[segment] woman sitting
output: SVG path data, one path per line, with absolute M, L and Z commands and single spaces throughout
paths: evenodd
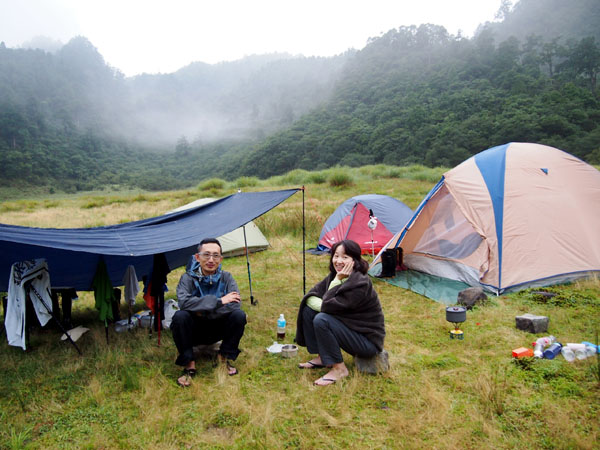
M 345 240 L 333 245 L 329 265 L 330 273 L 304 296 L 300 306 L 297 322 L 296 343 L 307 348 L 308 352 L 317 356 L 309 361 L 298 366 L 303 369 L 330 368 L 328 373 L 313 383 L 319 386 L 331 385 L 349 374 L 343 360 L 341 349 L 354 356 L 369 358 L 382 351 L 385 336 L 384 317 L 380 302 L 367 273 L 368 263 L 361 256 L 361 249 L 355 241 Z

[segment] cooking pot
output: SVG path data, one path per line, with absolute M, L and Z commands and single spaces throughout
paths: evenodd
M 466 308 L 462 306 L 450 306 L 446 308 L 446 321 L 453 323 L 461 323 L 466 321 Z

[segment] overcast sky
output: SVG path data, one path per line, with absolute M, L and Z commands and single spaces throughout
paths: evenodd
M 445 26 L 450 33 L 471 37 L 479 24 L 493 20 L 501 0 L 222 0 L 0 0 L 0 39 L 9 47 L 17 47 L 37 36 L 46 36 L 65 43 L 74 36 L 81 35 L 89 39 L 108 63 L 128 76 L 144 73 L 170 73 L 194 61 L 214 63 L 239 59 L 247 55 L 280 52 L 310 56 L 331 56 L 352 48 L 361 49 L 366 45 L 367 39 L 403 25 L 430 23 Z

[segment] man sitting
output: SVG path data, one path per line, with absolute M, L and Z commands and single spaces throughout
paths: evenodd
M 240 352 L 238 346 L 243 335 L 246 322 L 246 314 L 241 308 L 241 299 L 236 282 L 231 274 L 221 269 L 222 249 L 218 239 L 208 238 L 201 242 L 191 264 L 181 278 L 176 291 L 180 310 L 174 314 L 171 325 L 172 335 L 178 351 L 176 364 L 184 367 L 183 374 L 177 381 L 180 386 L 187 387 L 191 385 L 191 379 L 196 373 L 193 347 L 202 344 L 210 344 L 222 340 L 218 357 L 220 362 L 226 365 L 229 376 L 239 373 L 231 362 L 235 360 Z

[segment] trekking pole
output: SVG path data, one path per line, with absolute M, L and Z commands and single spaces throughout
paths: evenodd
M 70 342 L 76 349 L 81 356 L 83 354 L 72 338 L 68 332 L 56 317 L 53 312 L 48 306 L 39 293 L 35 288 L 31 282 L 28 283 L 28 288 L 31 289 L 38 299 L 48 312 L 55 321 L 61 330 L 67 337 Z
M 161 339 L 162 317 L 161 312 L 164 308 L 164 294 L 160 294 L 156 301 L 155 305 L 157 302 L 158 304 L 156 308 L 157 332 L 158 346 L 159 348 L 161 343 Z
M 251 304 L 253 305 L 257 305 L 258 301 L 254 299 L 253 294 L 252 287 L 251 274 L 249 258 L 247 241 L 245 225 L 242 226 L 244 239 L 245 248 L 245 252 L 247 264 L 248 277 L 249 281 L 249 285 Z

